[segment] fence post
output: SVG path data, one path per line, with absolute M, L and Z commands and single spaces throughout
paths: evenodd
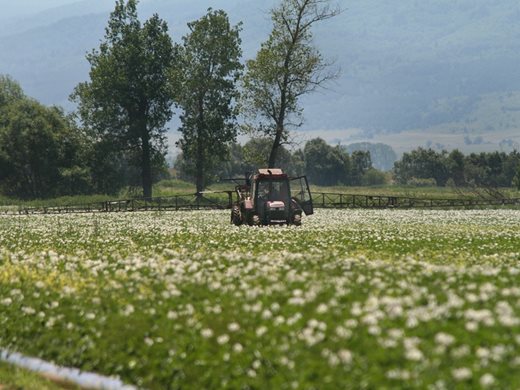
M 232 192 L 230 191 L 227 192 L 228 196 L 228 208 L 231 209 L 232 209 L 233 205 L 232 196 Z

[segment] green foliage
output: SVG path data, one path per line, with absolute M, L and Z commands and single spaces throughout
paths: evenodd
M 179 130 L 183 137 L 178 143 L 186 160 L 192 162 L 184 167 L 196 180 L 197 191 L 202 191 L 212 173 L 212 167 L 225 159 L 228 145 L 236 139 L 237 134 L 236 119 L 237 111 L 233 104 L 238 96 L 236 83 L 241 73 L 242 66 L 240 62 L 241 53 L 240 25 L 232 27 L 225 12 L 220 10 L 214 11 L 209 9 L 207 14 L 200 19 L 188 24 L 190 33 L 183 38 L 183 44 L 176 47 L 178 54 L 173 71 L 172 82 L 177 106 L 182 110 L 180 118 L 182 124 Z
M 101 166 L 110 168 L 105 159 L 119 161 L 124 157 L 140 170 L 141 182 L 144 197 L 152 196 L 153 171 L 156 166 L 153 162 L 164 156 L 165 126 L 172 116 L 171 108 L 173 101 L 169 81 L 169 71 L 173 62 L 174 51 L 167 24 L 155 14 L 143 24 L 139 21 L 136 8 L 137 0 L 118 0 L 108 22 L 104 40 L 101 44 L 99 50 L 94 50 L 86 56 L 91 66 L 89 82 L 80 83 L 70 98 L 78 104 L 78 113 L 84 125 L 90 132 L 95 141 L 102 143 Z
M 268 167 L 268 160 L 272 145 L 272 140 L 266 137 L 259 138 L 253 138 L 243 145 L 244 164 L 251 170 Z M 277 167 L 282 169 L 289 174 L 293 171 L 299 170 L 293 164 L 293 155 L 284 146 L 280 146 L 278 157 Z
M 350 155 L 339 145 L 334 147 L 328 144 L 322 138 L 316 138 L 307 142 L 303 151 L 303 157 L 305 164 L 305 171 L 309 176 L 311 183 L 322 186 L 331 186 L 340 184 L 356 186 L 363 185 L 378 185 L 383 184 L 387 181 L 385 175 L 372 167 L 370 152 L 357 150 Z
M 516 174 L 513 179 L 512 183 L 513 187 L 519 190 L 520 190 L 520 166 L 519 166 Z
M 456 149 L 449 153 L 445 151 L 439 152 L 429 149 L 419 148 L 411 152 L 404 154 L 401 160 L 396 162 L 394 170 L 396 181 L 401 184 L 410 184 L 412 180 L 433 178 L 438 186 L 443 186 L 450 182 L 457 186 L 496 187 L 511 187 L 520 166 L 520 153 L 516 151 L 507 154 L 503 152 L 479 153 L 472 153 L 466 156 Z
M 431 149 L 419 148 L 408 153 L 405 153 L 401 159 L 395 163 L 394 168 L 395 178 L 398 183 L 403 184 L 407 184 L 412 178 L 421 179 L 425 179 L 434 178 L 437 185 L 444 186 L 448 178 L 448 172 L 444 162 L 446 158 L 446 152 L 438 153 Z
M 361 184 L 364 186 L 378 186 L 382 185 L 387 184 L 387 176 L 385 173 L 373 168 L 371 168 L 365 171 L 363 175 L 361 180 Z
M 350 157 L 351 162 L 350 173 L 350 183 L 354 185 L 358 185 L 362 184 L 363 177 L 368 170 L 372 168 L 371 156 L 369 151 L 363 151 L 357 150 L 352 153 Z
M 324 71 L 327 65 L 319 52 L 312 44 L 312 28 L 316 23 L 333 17 L 338 12 L 329 8 L 326 1 L 320 0 L 283 0 L 279 6 L 271 11 L 273 29 L 267 41 L 262 44 L 255 59 L 247 61 L 247 71 L 243 81 L 243 106 L 251 121 L 247 127 L 272 139 L 272 145 L 267 167 L 275 167 L 278 163 L 279 148 L 288 139 L 290 127 L 299 127 L 302 123 L 302 109 L 298 103 L 300 97 L 313 91 L 334 76 Z
M 9 76 L 0 74 L 0 113 L 2 109 L 16 101 L 19 101 L 25 99 L 25 96 L 21 87 L 18 83 Z
M 85 163 L 84 149 L 86 140 L 84 135 L 62 111 L 55 107 L 47 108 L 33 100 L 24 97 L 19 88 L 13 88 L 14 83 L 8 89 L 17 91 L 17 96 L 8 103 L 0 108 L 1 115 L 0 124 L 0 179 L 2 183 L 1 189 L 4 194 L 21 198 L 36 198 L 53 197 L 59 195 L 72 195 L 89 192 L 91 188 L 89 167 Z
M 207 185 L 217 182 L 221 179 L 237 177 L 244 177 L 245 172 L 253 172 L 260 168 L 265 168 L 267 165 L 267 159 L 269 155 L 271 146 L 271 140 L 267 138 L 253 138 L 246 142 L 243 146 L 237 143 L 232 143 L 221 158 L 225 157 L 225 161 L 215 161 L 211 173 L 204 177 Z M 280 150 L 280 156 L 278 168 L 282 169 L 291 176 L 298 176 L 304 174 L 305 169 L 303 151 L 297 151 L 293 153 L 282 147 Z M 178 178 L 192 182 L 196 182 L 196 178 L 192 174 L 195 162 L 191 160 L 187 160 L 182 153 L 177 156 L 174 165 Z
M 340 183 L 347 184 L 348 180 L 348 174 L 350 167 L 350 158 L 341 148 L 328 145 L 322 138 L 317 138 L 307 142 L 303 151 L 305 160 L 305 170 L 311 182 L 318 185 L 328 186 Z

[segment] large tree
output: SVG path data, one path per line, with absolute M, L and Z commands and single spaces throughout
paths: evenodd
M 282 0 L 281 5 L 271 11 L 273 29 L 267 41 L 263 43 L 255 59 L 247 61 L 247 70 L 243 80 L 243 103 L 245 110 L 254 121 L 249 126 L 273 139 L 268 162 L 268 167 L 275 167 L 281 145 L 287 141 L 290 128 L 299 127 L 302 123 L 302 109 L 298 103 L 300 97 L 313 91 L 336 75 L 327 71 L 328 65 L 312 43 L 312 29 L 315 24 L 337 15 L 340 10 L 330 7 L 328 0 Z
M 169 73 L 174 57 L 174 50 L 166 22 L 155 15 L 142 24 L 137 15 L 137 0 L 118 0 L 109 20 L 104 40 L 101 44 L 99 50 L 94 50 L 86 56 L 91 66 L 90 81 L 78 84 L 71 98 L 78 103 L 78 111 L 84 125 L 105 145 L 114 145 L 114 155 L 119 155 L 123 149 L 130 156 L 136 156 L 132 161 L 140 170 L 144 198 L 152 197 L 153 160 L 165 154 L 165 125 L 171 119 L 173 99 L 169 81 Z
M 188 24 L 190 31 L 183 39 L 183 44 L 178 46 L 178 61 L 174 67 L 173 82 L 177 106 L 182 110 L 180 131 L 183 137 L 178 143 L 186 160 L 193 162 L 192 173 L 196 180 L 197 194 L 204 189 L 206 179 L 212 167 L 227 156 L 227 149 L 231 142 L 235 141 L 237 135 L 236 118 L 237 111 L 234 102 L 238 96 L 236 84 L 242 69 L 240 61 L 241 53 L 240 25 L 231 26 L 226 13 L 221 10 L 209 10 L 207 14 L 200 19 Z
M 306 143 L 304 149 L 304 155 L 306 172 L 309 176 L 309 179 L 313 184 L 325 186 L 331 186 L 339 184 L 347 184 L 349 180 L 350 159 L 347 153 L 339 146 L 334 147 L 328 144 L 322 138 L 315 138 Z
M 62 110 L 56 107 L 46 107 L 25 96 L 19 85 L 8 77 L 0 75 L 0 190 L 5 194 L 22 198 L 41 198 L 62 195 L 73 195 L 90 191 L 90 171 L 85 161 L 86 141 L 81 130 L 76 128 L 72 120 L 64 114 Z

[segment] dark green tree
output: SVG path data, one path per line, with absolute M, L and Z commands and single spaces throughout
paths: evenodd
M 402 184 L 406 184 L 412 179 L 434 179 L 438 186 L 444 186 L 449 178 L 449 170 L 447 165 L 446 150 L 439 153 L 431 149 L 419 148 L 408 153 L 404 153 L 402 158 L 394 164 L 394 173 L 396 181 Z
M 350 157 L 351 164 L 350 171 L 350 184 L 355 185 L 361 185 L 366 172 L 372 169 L 371 155 L 369 151 L 365 151 L 357 150 L 352 153 Z
M 465 164 L 464 157 L 463 153 L 456 149 L 448 153 L 447 160 L 447 168 L 449 173 L 449 177 L 453 180 L 453 183 L 457 186 L 463 186 L 466 184 L 465 171 Z
M 48 108 L 31 99 L 26 98 L 14 101 L 2 108 L 2 118 L 0 126 L 0 180 L 2 184 L 2 192 L 8 195 L 28 199 L 52 197 L 62 195 L 73 195 L 90 192 L 90 173 L 84 159 L 85 139 L 70 119 L 66 117 L 62 111 L 55 107 Z
M 320 53 L 312 44 L 312 29 L 315 24 L 337 15 L 339 10 L 330 8 L 328 0 L 282 0 L 281 5 L 271 11 L 273 29 L 267 41 L 263 43 L 254 60 L 247 61 L 247 71 L 243 81 L 243 106 L 252 123 L 245 127 L 271 138 L 272 144 L 268 160 L 268 167 L 275 167 L 278 162 L 280 148 L 288 140 L 289 130 L 302 125 L 302 109 L 299 104 L 299 98 L 313 91 L 336 75 L 325 71 L 328 65 L 323 59 Z
M 231 26 L 225 11 L 209 9 L 207 14 L 200 19 L 188 24 L 190 33 L 183 38 L 183 44 L 177 47 L 178 57 L 173 70 L 173 82 L 176 104 L 182 110 L 180 131 L 183 136 L 178 143 L 186 160 L 194 163 L 187 166 L 195 178 L 197 194 L 203 190 L 213 168 L 226 158 L 229 144 L 236 140 L 237 132 L 236 119 L 237 111 L 234 103 L 238 96 L 236 84 L 243 68 L 240 62 L 241 52 L 240 26 Z
M 19 84 L 8 75 L 0 75 L 0 110 L 6 107 L 11 103 L 24 99 L 26 99 L 22 89 Z
M 253 171 L 260 168 L 264 168 L 268 166 L 268 158 L 272 145 L 272 139 L 265 137 L 258 138 L 252 138 L 244 144 L 243 148 L 244 162 L 249 171 Z M 282 145 L 280 148 L 277 167 L 281 169 L 288 174 L 294 176 L 301 174 L 302 169 L 301 166 L 302 162 L 300 159 L 301 155 L 298 151 L 293 154 Z
M 350 157 L 338 146 L 334 147 L 329 145 L 322 138 L 317 138 L 309 141 L 305 144 L 304 152 L 306 172 L 309 176 L 309 180 L 314 184 L 325 186 L 331 186 L 339 184 L 347 184 L 348 180 L 348 175 L 350 168 Z
M 123 152 L 131 158 L 132 164 L 139 167 L 144 198 L 152 197 L 153 162 L 164 156 L 165 146 L 165 125 L 171 119 L 173 99 L 169 80 L 170 72 L 174 57 L 174 51 L 166 22 L 155 15 L 142 24 L 137 15 L 137 0 L 117 0 L 115 9 L 110 15 L 104 41 L 98 50 L 94 50 L 86 56 L 91 66 L 89 82 L 79 83 L 71 97 L 78 105 L 78 113 L 85 127 L 93 134 L 94 138 L 103 142 L 104 147 L 108 149 L 108 145 L 113 145 L 113 149 L 105 151 L 117 157 Z

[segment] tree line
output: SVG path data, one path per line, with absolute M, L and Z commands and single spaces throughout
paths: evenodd
M 309 180 L 313 184 L 324 186 L 345 185 L 369 185 L 384 184 L 386 180 L 386 174 L 373 168 L 369 151 L 355 151 L 349 154 L 342 147 L 329 145 L 322 138 L 316 138 L 306 142 L 304 147 L 291 152 L 282 145 L 279 150 L 278 166 L 291 176 L 307 175 Z M 253 172 L 257 169 L 268 165 L 269 152 L 271 147 L 271 140 L 267 138 L 252 138 L 243 145 L 236 143 L 232 144 L 229 150 L 228 158 L 223 162 L 214 166 L 213 170 L 208 170 L 205 181 L 209 183 L 219 182 L 222 178 L 243 178 L 245 173 Z M 187 181 L 194 181 L 193 163 L 182 154 L 178 154 L 174 166 L 177 177 Z
M 363 186 L 391 184 L 418 186 L 485 187 L 489 188 L 510 187 L 520 188 L 520 152 L 516 151 L 509 153 L 495 151 L 491 152 L 472 153 L 467 155 L 456 149 L 450 152 L 419 148 L 403 154 L 390 171 L 381 171 L 372 166 L 371 152 L 362 150 L 351 150 L 340 145 L 332 146 L 319 137 L 306 142 L 304 147 L 291 152 L 282 146 L 280 150 L 279 166 L 292 176 L 307 175 L 310 183 L 321 186 Z M 234 143 L 229 150 L 229 155 L 225 162 L 214 166 L 213 170 L 208 171 L 207 183 L 218 182 L 220 178 L 243 177 L 245 172 L 252 172 L 260 167 L 266 166 L 271 141 L 266 138 L 254 138 L 242 145 Z M 175 161 L 174 168 L 178 178 L 193 182 L 192 164 L 180 153 Z
M 450 152 L 444 150 L 440 152 L 430 149 L 419 148 L 408 153 L 404 153 L 401 159 L 395 163 L 393 173 L 396 182 L 400 184 L 416 184 L 443 186 L 466 186 L 489 187 L 512 187 L 520 188 L 520 153 L 516 150 L 508 154 L 504 152 L 497 151 L 493 152 L 472 153 L 467 155 L 456 149 Z

